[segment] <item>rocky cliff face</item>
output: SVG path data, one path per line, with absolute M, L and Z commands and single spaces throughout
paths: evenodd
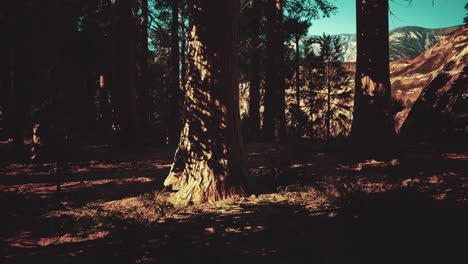
M 468 26 L 460 28 L 448 35 L 441 37 L 436 44 L 417 57 L 398 60 L 391 63 L 391 71 L 392 93 L 393 97 L 402 100 L 405 108 L 395 116 L 396 126 L 401 135 L 414 137 L 423 135 L 429 137 L 444 134 L 462 134 L 468 132 Z
M 396 60 L 409 57 L 414 57 L 418 56 L 429 48 L 441 37 L 456 30 L 459 26 L 445 28 L 433 29 L 422 28 L 422 27 L 409 26 L 407 27 L 400 27 L 389 32 L 390 50 L 390 60 Z M 356 34 L 340 34 L 339 36 L 344 45 L 344 51 L 343 62 L 356 62 L 357 50 Z M 314 51 L 317 52 L 319 51 L 318 45 Z

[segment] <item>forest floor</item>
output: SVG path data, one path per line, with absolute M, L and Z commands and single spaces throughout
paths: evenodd
M 2 223 L 0 229 L 0 263 L 240 263 L 459 263 L 466 258 L 466 245 L 468 216 L 467 185 L 468 152 L 446 152 L 428 145 L 405 146 L 402 157 L 385 162 L 372 160 L 360 161 L 350 160 L 337 149 L 303 146 L 292 155 L 290 167 L 279 169 L 275 162 L 275 152 L 269 144 L 255 144 L 247 146 L 249 171 L 261 188 L 249 197 L 212 203 L 176 205 L 167 202 L 167 193 L 162 191 L 162 184 L 169 171 L 174 149 L 167 148 L 135 153 L 108 152 L 98 147 L 91 151 L 86 160 L 69 162 L 64 176 L 61 195 L 56 194 L 55 166 L 49 163 L 37 164 L 0 162 L 0 206 Z

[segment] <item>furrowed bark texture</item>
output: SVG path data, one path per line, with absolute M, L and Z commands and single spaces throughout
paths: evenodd
M 390 150 L 394 140 L 395 133 L 393 123 L 393 119 L 390 112 L 391 96 L 391 87 L 389 73 L 389 43 L 388 20 L 388 1 L 376 0 L 357 0 L 357 60 L 355 86 L 355 95 L 353 121 L 351 134 L 353 149 L 358 152 L 368 155 L 384 154 Z
M 164 185 L 178 191 L 174 194 L 176 199 L 200 202 L 218 200 L 246 195 L 246 170 L 240 128 L 238 74 L 238 32 L 239 0 L 191 0 L 189 3 L 191 15 L 191 31 L 189 41 L 189 65 L 184 106 L 185 114 L 185 122 L 182 129 L 180 141 L 169 176 L 165 181 Z

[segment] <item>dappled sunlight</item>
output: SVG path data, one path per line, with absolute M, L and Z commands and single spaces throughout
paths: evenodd
M 116 179 L 108 179 L 85 181 L 74 181 L 68 182 L 61 184 L 63 194 L 67 194 L 86 189 L 92 190 L 98 188 L 103 185 L 107 184 L 111 184 L 115 186 L 130 184 L 135 183 L 145 183 L 154 182 L 154 179 L 145 177 L 137 177 L 139 178 Z M 0 191 L 5 192 L 10 192 L 15 194 L 24 196 L 29 197 L 32 195 L 37 196 L 40 198 L 45 198 L 50 197 L 56 194 L 56 184 L 32 184 L 27 184 L 7 186 L 0 186 Z
M 385 161 L 370 160 L 360 161 L 347 160 L 333 152 L 321 151 L 306 153 L 286 166 L 276 163 L 277 151 L 268 144 L 257 145 L 248 148 L 250 173 L 265 190 L 248 196 L 198 204 L 172 202 L 170 192 L 158 191 L 167 172 L 169 161 L 162 159 L 144 159 L 139 162 L 122 158 L 117 161 L 94 161 L 69 164 L 69 171 L 73 172 L 64 178 L 61 195 L 57 196 L 54 181 L 0 185 L 0 191 L 10 199 L 18 199 L 20 207 L 8 207 L 7 221 L 11 227 L 2 237 L 1 242 L 9 248 L 8 259 L 14 260 L 24 255 L 23 249 L 31 252 L 25 259 L 48 255 L 52 252 L 60 252 L 72 263 L 96 253 L 92 248 L 109 248 L 109 254 L 128 257 L 130 263 L 151 263 L 158 260 L 167 263 L 179 263 L 186 260 L 183 255 L 171 260 L 166 252 L 178 249 L 196 259 L 214 251 L 235 262 L 256 259 L 273 263 L 294 259 L 309 259 L 313 253 L 319 263 L 337 251 L 341 252 L 369 246 L 367 239 L 386 244 L 383 240 L 374 236 L 374 232 L 386 232 L 381 226 L 383 222 L 398 223 L 399 229 L 382 236 L 391 238 L 394 243 L 407 232 L 419 232 L 423 234 L 429 230 L 441 235 L 449 218 L 453 228 L 460 227 L 463 217 L 457 217 L 459 207 L 466 203 L 467 182 L 460 167 L 463 160 L 447 158 L 452 156 L 416 155 Z M 45 166 L 37 166 L 35 170 L 44 174 L 33 177 L 45 177 L 56 169 L 51 163 Z M 436 210 L 447 215 L 447 220 L 424 217 Z M 7 167 L 25 169 L 27 165 L 15 164 Z M 30 203 L 34 203 L 34 209 L 20 209 Z M 434 245 L 439 245 L 440 241 L 426 237 Z M 444 171 L 434 170 L 437 164 L 444 167 Z M 423 218 L 432 223 L 413 222 Z M 284 177 L 285 181 L 275 181 L 273 177 Z M 357 259 L 366 258 L 358 252 Z M 292 248 L 304 248 L 304 252 Z M 419 243 L 428 244 L 415 238 Z
M 464 152 L 466 153 L 444 153 L 443 156 L 445 159 L 452 160 L 459 160 L 468 161 L 468 153 Z
M 62 236 L 50 237 L 44 237 L 36 238 L 32 233 L 28 232 L 23 232 L 14 236 L 10 238 L 2 239 L 0 241 L 12 247 L 25 248 L 46 247 L 52 245 L 83 242 L 84 241 L 90 241 L 104 238 L 110 234 L 108 231 L 98 231 L 92 232 L 83 232 L 70 234 L 66 234 Z
M 387 167 L 396 166 L 400 163 L 398 159 L 393 159 L 390 161 L 386 161 L 368 160 L 354 164 L 348 165 L 341 165 L 343 164 L 338 165 L 340 170 L 345 170 L 360 171 L 367 168 L 382 168 Z

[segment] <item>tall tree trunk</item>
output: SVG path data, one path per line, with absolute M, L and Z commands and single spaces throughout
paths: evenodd
M 135 33 L 136 31 L 134 18 L 132 12 L 135 0 L 115 0 L 113 4 L 112 21 L 112 93 L 113 101 L 116 110 L 118 126 L 120 127 L 119 136 L 119 145 L 129 147 L 137 141 L 137 123 L 136 100 L 136 69 L 135 46 Z
M 141 7 L 142 13 L 140 17 L 140 31 L 141 29 L 140 45 L 142 55 L 140 63 L 141 71 L 142 75 L 144 75 L 145 74 L 148 62 L 148 17 L 149 13 L 148 0 L 141 0 Z
M 152 104 L 151 93 L 147 84 L 147 74 L 149 50 L 148 39 L 148 34 L 149 26 L 148 22 L 149 12 L 148 0 L 141 0 L 141 8 L 142 12 L 140 16 L 140 20 L 138 32 L 139 32 L 139 41 L 138 45 L 139 59 L 138 63 L 139 67 L 137 96 L 138 98 L 138 110 L 140 118 L 142 121 L 142 125 L 148 126 L 150 122 L 151 116 Z
M 330 142 L 331 138 L 331 92 L 332 86 L 331 88 L 330 71 L 330 67 L 329 62 L 326 62 L 326 66 L 325 73 L 326 77 L 327 97 L 327 101 L 326 120 L 326 127 L 327 131 L 326 132 L 326 136 L 327 142 Z
M 99 96 L 98 98 L 99 102 L 98 118 L 99 122 L 98 124 L 100 128 L 100 140 L 106 140 L 111 136 L 112 122 L 112 112 L 111 89 L 111 83 L 112 79 L 111 75 L 112 71 L 112 51 L 108 48 L 111 44 L 111 38 L 108 36 L 103 38 L 102 42 L 100 42 L 98 58 L 99 64 L 98 90 Z M 111 19 L 112 9 L 112 2 L 109 0 L 100 0 L 100 7 L 101 5 L 100 23 L 105 24 L 109 23 Z
M 253 0 L 254 17 L 252 34 L 251 51 L 252 66 L 250 78 L 249 97 L 249 140 L 257 140 L 259 136 L 260 122 L 260 82 L 261 78 L 260 71 L 260 55 L 259 48 L 260 44 L 261 8 L 259 7 L 260 3 L 260 0 Z
M 238 34 L 239 0 L 190 0 L 189 4 L 192 30 L 189 42 L 189 65 L 184 107 L 185 113 L 185 120 L 179 144 L 170 173 L 164 183 L 166 187 L 176 190 L 175 199 L 188 200 L 198 202 L 218 200 L 231 197 L 238 197 L 246 194 L 246 171 L 240 127 L 238 73 L 238 49 L 239 41 Z
M 12 70 L 11 75 L 12 82 L 10 96 L 10 122 L 13 147 L 15 157 L 24 157 L 24 135 L 26 124 L 26 119 L 27 111 L 29 107 L 31 99 L 31 91 L 33 83 L 33 63 L 32 59 L 33 55 L 31 45 L 33 39 L 32 36 L 33 20 L 32 1 L 21 1 L 17 6 L 15 21 L 13 23 L 13 31 L 14 47 L 12 47 L 10 61 Z
M 10 45 L 9 41 L 1 41 L 0 44 L 0 141 L 7 137 L 8 130 L 7 132 L 8 127 L 6 121 L 5 116 L 7 109 L 9 95 L 10 89 L 10 80 L 9 76 L 10 66 L 9 64 L 10 60 Z M 4 36 L 9 36 L 6 14 L 6 10 L 0 10 L 0 34 Z
M 178 142 L 180 134 L 180 118 L 179 114 L 180 110 L 179 104 L 180 106 L 180 81 L 179 76 L 180 72 L 179 39 L 179 5 L 178 0 L 173 0 L 171 3 L 172 10 L 171 31 L 171 39 L 170 62 L 170 83 L 169 104 L 168 141 L 169 145 L 176 145 Z
M 267 65 L 264 110 L 264 119 L 263 123 L 264 139 L 270 141 L 276 138 L 282 140 L 285 136 L 285 89 L 284 78 L 282 69 L 284 61 L 284 45 L 282 35 L 282 9 L 281 0 L 269 0 L 267 10 Z
M 388 1 L 376 0 L 357 0 L 357 57 L 355 87 L 354 111 L 351 135 L 352 143 L 354 150 L 361 153 L 366 156 L 373 156 L 383 154 L 387 154 L 393 144 L 395 132 L 394 130 L 393 119 L 390 112 L 391 96 L 391 88 L 389 74 L 389 43 L 388 20 Z
M 299 34 L 296 34 L 295 39 L 296 46 L 295 49 L 295 62 L 296 78 L 295 82 L 296 86 L 296 102 L 299 107 L 300 105 L 300 53 L 299 48 L 300 42 L 300 38 Z
M 180 14 L 180 19 L 181 43 L 180 62 L 181 66 L 180 83 L 182 86 L 182 93 L 185 93 L 185 89 L 184 87 L 186 83 L 187 60 L 186 58 L 187 42 L 187 38 L 188 38 L 186 29 L 185 25 L 186 17 L 186 9 L 187 9 L 185 5 L 183 5 L 179 7 L 181 11 Z M 180 101 L 183 101 L 183 97 L 182 100 Z
M 295 92 L 296 102 L 298 109 L 298 114 L 301 109 L 300 106 L 301 99 L 300 86 L 300 52 L 299 48 L 300 42 L 300 35 L 296 33 L 295 38 L 295 73 L 296 71 L 295 82 L 296 90 Z M 296 120 L 293 119 L 295 128 L 295 132 L 297 137 L 300 138 L 302 133 L 301 132 L 301 126 L 299 118 L 297 115 Z

